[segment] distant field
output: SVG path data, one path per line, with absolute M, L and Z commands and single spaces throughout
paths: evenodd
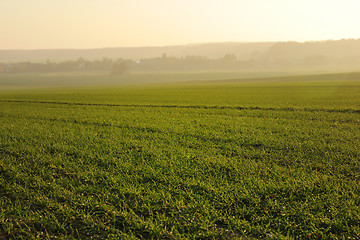
M 4 89 L 32 88 L 74 87 L 85 86 L 97 86 L 120 85 L 148 84 L 159 83 L 169 83 L 189 81 L 234 79 L 255 77 L 264 77 L 282 75 L 292 75 L 288 72 L 239 72 L 161 72 L 149 72 L 145 73 L 139 72 L 131 73 L 115 76 L 111 76 L 109 72 L 70 72 L 66 73 L 35 73 L 13 74 L 0 74 L 0 86 Z
M 73 238 L 115 239 L 119 238 L 212 239 L 264 238 L 283 239 L 360 239 L 360 73 L 295 76 L 275 76 L 275 74 L 243 75 L 233 73 L 153 74 L 132 75 L 115 78 L 104 76 L 105 85 L 99 88 L 99 74 L 84 76 L 80 74 L 56 75 L 0 75 L 0 238 L 66 239 Z
M 253 70 L 234 71 L 192 72 L 132 72 L 116 76 L 111 76 L 109 72 L 75 72 L 53 73 L 16 73 L 0 74 L 0 90 L 28 89 L 41 88 L 68 87 L 98 86 L 121 85 L 154 84 L 181 82 L 190 82 L 222 80 L 234 80 L 244 82 L 252 82 L 257 78 L 264 78 L 259 81 L 268 81 L 270 80 L 265 78 L 284 76 L 304 75 L 304 72 L 309 75 L 318 74 L 322 72 L 303 71 L 299 70 L 279 69 L 268 70 L 257 69 Z

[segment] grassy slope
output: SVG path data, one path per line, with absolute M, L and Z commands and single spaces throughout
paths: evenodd
M 201 81 L 205 82 L 211 80 L 227 80 L 236 79 L 236 81 L 247 82 L 251 82 L 257 78 L 264 78 L 260 81 L 267 81 L 265 78 L 284 76 L 304 75 L 305 73 L 310 74 L 314 74 L 314 71 L 307 70 L 275 69 L 261 70 L 263 69 L 257 69 L 253 70 L 233 71 L 222 72 L 224 71 L 200 72 L 136 72 L 115 76 L 110 76 L 109 72 L 77 72 L 55 73 L 29 73 L 7 74 L 0 74 L 0 90 L 10 90 L 43 88 L 64 87 L 95 86 L 123 85 L 164 83 L 168 83 L 192 81 Z
M 121 236 L 131 238 L 217 238 L 261 237 L 289 238 L 360 237 L 359 156 L 360 130 L 359 126 L 360 94 L 359 74 L 338 74 L 336 75 L 254 79 L 252 84 L 243 80 L 237 81 L 118 87 L 36 90 L 18 90 L 0 93 L 0 207 L 0 237 L 51 238 L 55 237 L 108 238 Z M 77 106 L 69 103 L 84 103 Z M 17 99 L 24 102 L 10 102 Z

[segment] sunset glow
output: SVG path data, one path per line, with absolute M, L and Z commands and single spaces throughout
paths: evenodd
M 353 38 L 360 38 L 360 31 L 358 24 L 360 20 L 360 1 L 355 0 L 331 1 L 319 0 L 315 1 L 307 0 L 297 0 L 293 1 L 281 0 L 255 0 L 251 1 L 237 0 L 184 0 L 180 1 L 176 0 L 78 0 L 74 1 L 66 0 L 15 0 L 13 1 L 1 1 L 0 6 L 0 49 L 32 49 L 55 48 L 86 48 L 144 46 L 157 46 L 209 42 L 292 41 L 302 41 Z

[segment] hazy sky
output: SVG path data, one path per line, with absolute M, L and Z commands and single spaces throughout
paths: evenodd
M 0 0 L 0 49 L 32 49 L 55 48 L 88 48 L 134 46 L 155 46 L 210 42 L 269 41 L 297 41 L 320 40 L 350 38 L 360 38 L 360 0 Z

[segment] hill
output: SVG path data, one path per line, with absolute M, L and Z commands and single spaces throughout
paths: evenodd
M 38 50 L 0 50 L 0 63 L 16 63 L 29 61 L 34 62 L 45 62 L 48 60 L 55 62 L 74 60 L 81 58 L 88 60 L 107 59 L 117 59 L 121 58 L 135 61 L 145 59 L 158 58 L 162 56 L 172 57 L 180 59 L 189 56 L 199 56 L 209 59 L 220 59 L 227 55 L 235 56 L 238 61 L 242 61 L 239 66 L 250 66 L 258 68 L 269 67 L 292 67 L 305 68 L 312 67 L 328 69 L 338 69 L 343 68 L 347 70 L 352 70 L 357 69 L 360 65 L 360 39 L 345 39 L 341 40 L 316 41 L 312 42 L 268 42 L 248 43 L 240 42 L 218 43 L 206 43 L 174 46 L 154 47 L 126 47 L 94 49 L 60 49 Z
M 71 60 L 79 58 L 91 59 L 112 58 L 120 58 L 136 60 L 143 58 L 152 58 L 161 56 L 164 54 L 174 57 L 180 57 L 190 55 L 199 55 L 211 58 L 217 58 L 222 57 L 226 54 L 235 54 L 240 59 L 248 59 L 254 51 L 264 51 L 273 45 L 275 43 L 205 43 L 203 44 L 195 44 L 175 46 L 153 47 L 126 47 L 112 48 L 90 49 L 59 49 L 37 50 L 0 50 L 0 62 L 7 62 L 11 61 L 15 62 L 28 61 L 47 61 L 45 60 L 58 61 Z

